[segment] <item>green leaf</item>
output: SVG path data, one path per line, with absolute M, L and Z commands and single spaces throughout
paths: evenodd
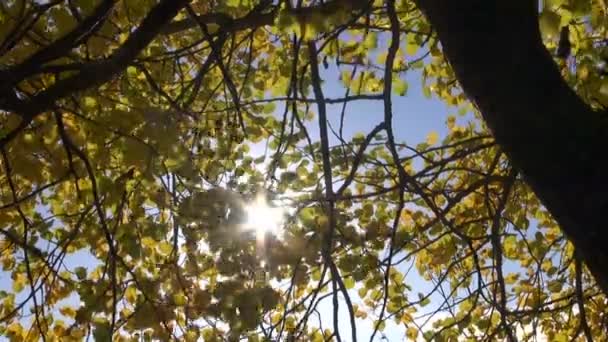
M 173 294 L 173 300 L 176 306 L 182 306 L 186 305 L 187 301 L 187 297 L 185 295 L 182 291 L 179 291 Z
M 539 22 L 540 30 L 542 34 L 544 39 L 556 39 L 559 37 L 561 17 L 558 14 L 550 10 L 545 10 L 540 14 L 539 18 Z
M 112 339 L 110 328 L 110 324 L 108 322 L 104 321 L 105 322 L 97 323 L 94 326 L 93 336 L 95 340 L 96 341 L 111 341 Z
M 423 84 L 422 89 L 423 95 L 428 99 L 430 99 L 432 95 L 431 90 L 429 86 L 424 86 Z
M 76 267 L 74 270 L 74 271 L 76 275 L 79 280 L 83 280 L 86 279 L 87 271 L 85 267 Z
M 351 289 L 354 288 L 355 284 L 355 282 L 353 278 L 351 277 L 345 277 L 344 280 L 344 284 L 347 289 Z
M 503 244 L 503 250 L 505 257 L 509 258 L 510 259 L 515 259 L 518 257 L 518 253 L 517 238 L 514 236 L 509 236 L 504 239 Z
M 554 293 L 558 293 L 561 292 L 563 286 L 563 282 L 559 280 L 551 280 L 553 281 L 549 281 L 547 287 L 550 291 Z
M 286 171 L 281 174 L 281 181 L 287 182 L 291 182 L 295 181 L 298 177 L 297 173 L 296 172 Z

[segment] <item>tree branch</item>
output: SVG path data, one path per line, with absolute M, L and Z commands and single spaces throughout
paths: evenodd
M 45 47 L 35 53 L 22 63 L 12 68 L 2 72 L 4 80 L 10 80 L 10 83 L 16 84 L 25 78 L 35 73 L 45 63 L 51 61 L 60 57 L 75 47 L 84 42 L 101 27 L 111 12 L 116 0 L 103 0 L 97 7 L 92 14 L 83 21 L 77 27 L 67 34 Z
M 544 47 L 538 27 L 537 8 L 534 1 L 500 1 L 468 0 L 454 1 L 432 0 L 415 0 L 416 4 L 425 14 L 438 34 L 445 54 L 465 92 L 477 106 L 501 147 L 560 225 L 565 233 L 582 253 L 586 263 L 604 292 L 608 294 L 608 273 L 605 269 L 608 259 L 608 232 L 605 228 L 604 214 L 608 209 L 608 180 L 605 176 L 607 170 L 606 163 L 597 163 L 597 155 L 604 155 L 608 147 L 605 137 L 608 130 L 608 124 L 602 114 L 592 111 L 563 80 L 550 54 Z
M 76 92 L 82 91 L 109 81 L 125 68 L 157 35 L 163 26 L 176 16 L 179 11 L 187 4 L 189 0 L 164 0 L 154 7 L 148 14 L 137 29 L 131 34 L 123 45 L 108 59 L 93 62 L 83 65 L 82 71 L 75 75 L 59 81 L 45 90 L 27 99 L 19 99 L 12 89 L 2 89 L 0 96 L 0 110 L 5 110 L 17 113 L 27 121 L 52 107 L 56 101 Z

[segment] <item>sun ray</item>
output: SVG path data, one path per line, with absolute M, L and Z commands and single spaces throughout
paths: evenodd
M 252 204 L 245 206 L 247 218 L 245 225 L 247 229 L 251 229 L 256 232 L 256 236 L 259 240 L 263 239 L 266 234 L 271 234 L 276 236 L 280 236 L 284 215 L 284 210 L 281 208 L 271 206 L 265 199 L 263 196 L 258 196 Z

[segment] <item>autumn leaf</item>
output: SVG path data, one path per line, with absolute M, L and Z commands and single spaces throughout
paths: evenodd
M 438 144 L 437 143 L 439 139 L 439 134 L 436 132 L 432 132 L 428 134 L 426 140 L 427 144 L 432 145 Z

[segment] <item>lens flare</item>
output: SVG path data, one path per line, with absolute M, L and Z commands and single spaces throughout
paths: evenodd
M 284 210 L 280 208 L 270 206 L 262 196 L 258 196 L 252 204 L 244 206 L 245 208 L 247 219 L 245 226 L 249 229 L 253 229 L 258 237 L 262 237 L 269 233 L 275 235 L 275 236 L 280 235 L 280 231 L 282 227 L 284 214 Z

